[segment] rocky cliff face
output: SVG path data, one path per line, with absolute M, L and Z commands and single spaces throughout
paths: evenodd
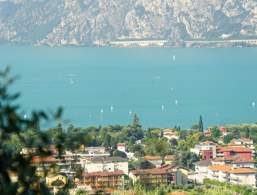
M 257 36 L 257 0 L 149 0 L 0 0 L 0 42 L 10 42 L 36 44 L 45 44 L 53 46 L 66 45 L 90 45 L 96 42 L 123 39 L 167 39 L 172 41 L 176 40 L 199 39 L 244 38 Z

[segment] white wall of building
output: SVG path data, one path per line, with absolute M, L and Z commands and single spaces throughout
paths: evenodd
M 230 176 L 230 182 L 234 184 L 243 185 L 247 185 L 255 187 L 256 185 L 256 180 L 255 173 L 241 174 L 235 174 L 231 173 Z

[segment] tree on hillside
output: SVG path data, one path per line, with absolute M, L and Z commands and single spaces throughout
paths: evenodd
M 248 138 L 250 137 L 250 131 L 249 127 L 246 127 L 245 132 L 245 137 Z
M 199 124 L 193 124 L 191 127 L 192 130 L 199 130 Z
M 176 153 L 174 163 L 174 165 L 181 166 L 189 168 L 193 168 L 194 167 L 194 163 L 198 161 L 199 159 L 199 157 L 194 153 L 188 151 L 184 151 L 182 152 Z
M 104 138 L 103 142 L 103 146 L 107 148 L 110 147 L 111 147 L 111 139 L 112 139 L 111 135 L 107 133 Z
M 123 158 L 127 158 L 126 152 L 125 154 L 124 152 L 117 150 L 116 149 L 113 153 L 113 156 L 122 157 Z
M 136 142 L 135 141 L 143 138 L 144 136 L 144 132 L 141 125 L 140 126 L 139 118 L 136 113 L 133 117 L 132 124 L 122 128 L 122 132 L 121 136 L 125 136 L 124 138 L 128 140 L 126 141 L 132 141 Z
M 226 144 L 230 143 L 233 138 L 233 135 L 229 134 L 225 136 L 224 137 L 223 142 Z
M 211 128 L 211 136 L 214 140 L 218 139 L 221 135 L 221 134 L 220 130 L 216 127 L 212 127 L 214 128 Z
M 51 140 L 50 139 L 51 143 L 52 144 L 59 148 L 63 147 L 63 142 L 65 138 L 65 133 L 61 124 L 59 123 L 57 126 L 57 127 L 49 129 L 46 133 L 48 134 L 48 136 Z
M 232 132 L 233 137 L 237 139 L 240 138 L 240 130 L 236 128 L 236 130 L 235 128 Z
M 199 131 L 202 132 L 204 131 L 203 120 L 201 115 L 200 115 L 198 127 L 199 127 Z
M 140 121 L 138 116 L 136 115 L 138 114 L 134 114 L 132 123 L 132 127 L 136 128 L 141 127 L 140 122 L 138 121 Z

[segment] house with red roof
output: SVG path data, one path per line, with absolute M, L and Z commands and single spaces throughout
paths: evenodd
M 227 165 L 213 165 L 208 167 L 208 178 L 210 179 L 217 180 L 221 182 L 227 182 L 238 185 L 246 185 L 254 187 L 256 186 L 256 171 L 255 169 L 247 168 L 235 168 L 231 166 Z
M 126 153 L 126 144 L 124 143 L 118 143 L 117 146 L 117 150 L 121 151 L 122 152 Z
M 253 150 L 249 148 L 247 148 L 243 146 L 228 146 L 226 147 L 219 147 L 217 148 L 217 152 L 219 157 L 223 157 L 227 158 L 231 157 L 235 157 L 243 159 L 247 159 L 248 160 L 252 159 Z
M 232 141 L 228 144 L 231 146 L 244 146 L 246 147 L 254 150 L 254 145 L 252 144 L 254 144 L 252 139 L 246 138 L 238 138 L 240 139 L 236 139 L 230 140 Z
M 168 165 L 157 168 L 149 169 L 139 169 L 131 171 L 129 175 L 133 182 L 134 183 L 137 181 L 139 181 L 143 183 L 148 186 L 152 186 L 167 185 L 174 183 L 175 183 L 176 179 L 176 172 L 170 165 L 166 166 Z
M 220 127 L 219 128 L 219 129 L 221 133 L 222 136 L 225 136 L 229 134 L 229 133 L 226 127 L 222 126 Z
M 219 158 L 212 159 L 212 165 L 230 165 L 236 168 L 253 168 L 253 170 L 256 166 L 254 165 L 256 165 L 256 161 L 253 159 L 247 159 L 235 157 L 217 157 Z
M 207 142 L 202 142 L 198 144 L 195 145 L 194 148 L 191 148 L 190 151 L 198 155 L 204 160 L 209 160 L 215 158 L 216 158 L 216 147 L 217 147 L 215 143 L 210 141 L 205 141 Z
M 103 190 L 108 188 L 119 189 L 123 189 L 124 187 L 124 180 L 125 174 L 123 171 L 119 170 L 109 172 L 109 171 L 94 172 L 88 173 L 86 172 L 82 174 L 82 178 L 80 179 L 79 184 L 82 185 L 90 186 L 91 189 Z
M 166 128 L 168 129 L 163 129 L 163 137 L 167 138 L 169 140 L 174 139 L 178 140 L 179 138 L 178 132 L 174 129 L 172 129 Z
M 57 159 L 53 156 L 33 156 L 31 160 L 31 164 L 37 166 L 43 165 L 47 166 L 58 163 L 59 161 L 60 163 L 60 159 Z

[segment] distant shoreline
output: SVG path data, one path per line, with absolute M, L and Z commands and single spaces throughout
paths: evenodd
M 26 43 L 8 42 L 4 42 L 0 43 L 0 45 L 6 45 L 25 46 L 23 45 L 30 46 L 34 46 L 36 47 L 45 46 L 53 48 L 66 47 L 103 47 L 126 48 L 151 48 L 155 47 L 160 48 L 226 48 L 249 47 L 257 47 L 257 38 L 252 39 L 228 39 L 206 40 L 202 39 L 196 40 L 187 40 L 174 42 L 164 39 L 157 39 L 153 40 L 149 39 L 133 40 L 125 40 L 103 41 L 96 41 L 91 44 L 68 44 L 70 43 L 64 44 L 57 44 L 39 43 L 33 44 L 35 43 Z

